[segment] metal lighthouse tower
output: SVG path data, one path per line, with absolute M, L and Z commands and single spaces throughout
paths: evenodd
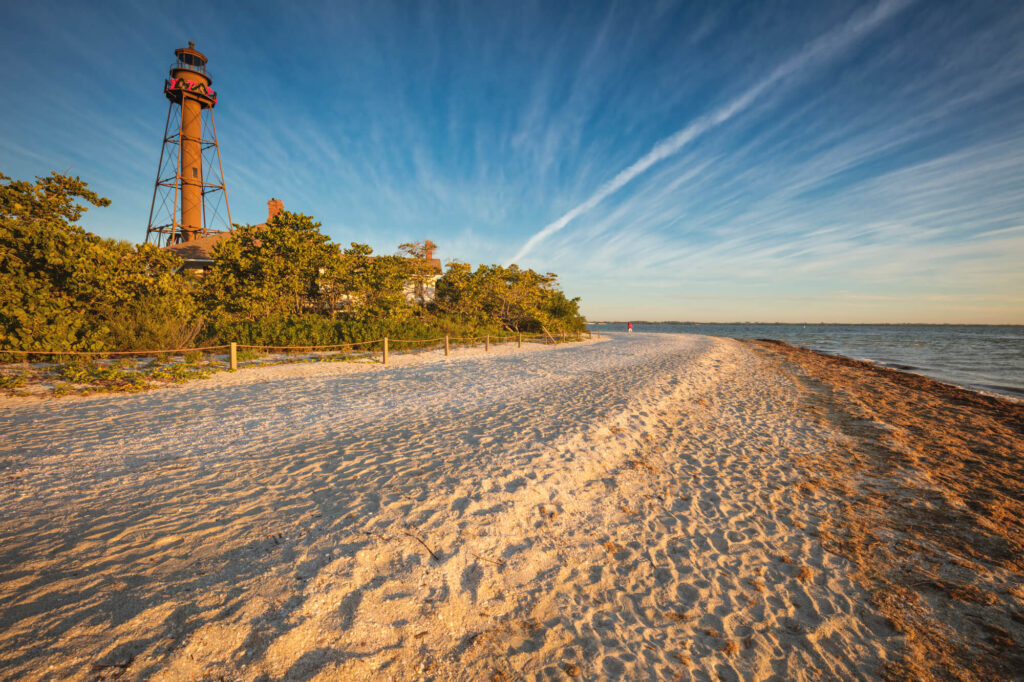
M 170 102 L 145 242 L 161 246 L 193 241 L 201 237 L 231 231 L 231 222 L 223 171 L 213 116 L 213 109 L 217 102 L 217 95 L 211 88 L 212 79 L 206 69 L 207 58 L 194 48 L 194 43 L 190 41 L 188 47 L 175 50 L 176 60 L 165 83 L 164 92 Z

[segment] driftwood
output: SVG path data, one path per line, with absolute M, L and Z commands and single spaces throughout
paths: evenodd
M 438 557 L 430 547 L 417 535 L 413 533 L 408 530 L 405 530 L 404 534 L 416 540 L 428 551 L 435 561 L 439 563 L 441 561 Z

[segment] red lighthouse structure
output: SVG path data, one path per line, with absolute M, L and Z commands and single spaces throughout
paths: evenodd
M 211 89 L 212 79 L 206 69 L 207 59 L 190 40 L 188 47 L 175 50 L 176 60 L 165 83 L 164 92 L 170 102 L 145 242 L 163 246 L 193 241 L 201 237 L 231 231 L 231 222 L 223 171 L 212 111 L 217 102 L 217 94 Z

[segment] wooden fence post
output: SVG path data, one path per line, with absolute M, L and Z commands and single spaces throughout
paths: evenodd
M 566 333 L 563 331 L 561 335 L 562 339 L 562 342 L 565 343 L 566 339 Z
M 517 338 L 517 347 L 521 349 L 522 343 L 522 333 L 518 333 Z
M 383 364 L 386 365 L 388 364 L 388 357 L 389 353 L 388 350 L 389 346 L 388 341 L 388 337 L 385 336 L 383 339 Z
M 490 345 L 490 339 L 489 335 L 485 335 L 485 351 L 489 351 Z
M 450 352 L 449 337 L 448 335 L 445 335 L 444 340 L 444 347 L 445 357 L 449 356 Z
M 230 370 L 237 370 L 237 346 L 236 342 L 230 342 Z

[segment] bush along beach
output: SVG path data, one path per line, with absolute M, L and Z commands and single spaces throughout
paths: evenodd
M 397 255 L 374 254 L 370 246 L 354 242 L 344 248 L 332 242 L 312 216 L 283 211 L 266 225 L 235 225 L 231 238 L 223 240 L 212 250 L 213 265 L 200 276 L 184 268 L 179 256 L 154 246 L 102 238 L 76 224 L 87 209 L 111 204 L 80 179 L 55 173 L 32 181 L 14 180 L 0 173 L 0 362 L 54 361 L 50 352 L 117 352 L 184 348 L 235 343 L 257 346 L 324 346 L 389 338 L 403 340 L 519 334 L 574 335 L 586 329 L 576 298 L 568 298 L 560 289 L 556 275 L 512 266 L 482 265 L 475 270 L 461 262 L 450 262 L 443 274 L 433 271 L 424 243 L 402 244 Z M 40 351 L 38 357 L 5 353 L 1 350 Z M 134 381 L 107 379 L 109 386 L 135 386 Z M 436 296 L 425 295 L 432 283 Z

